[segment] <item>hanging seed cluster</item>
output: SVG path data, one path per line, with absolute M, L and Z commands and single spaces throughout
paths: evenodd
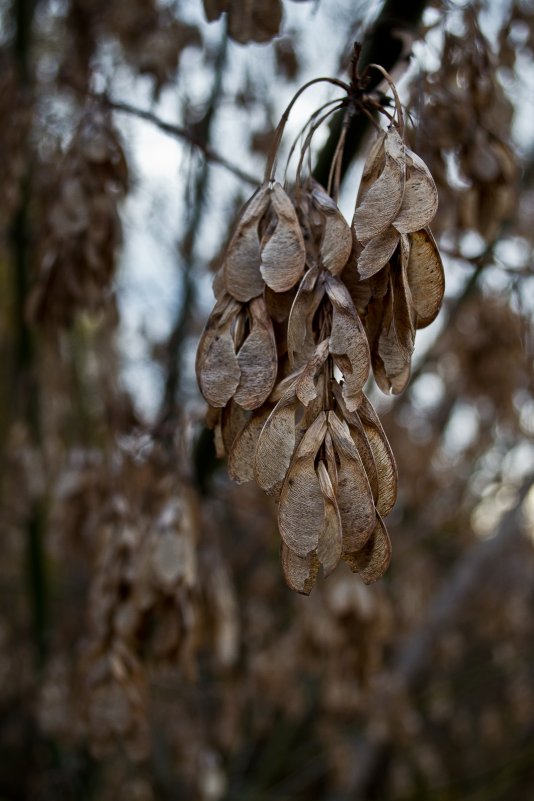
M 214 427 L 218 454 L 227 455 L 230 475 L 238 483 L 254 479 L 263 490 L 277 499 L 283 572 L 290 588 L 308 595 L 321 567 L 327 576 L 342 559 L 368 583 L 380 578 L 388 566 L 392 549 L 383 518 L 392 510 L 398 490 L 395 460 L 379 419 L 363 390 L 372 367 L 376 381 L 384 392 L 400 392 L 408 382 L 415 330 L 431 323 L 438 311 L 444 291 L 443 268 L 428 225 L 437 210 L 437 192 L 428 168 L 403 141 L 402 114 L 398 100 L 387 131 L 380 130 L 366 161 L 351 227 L 335 203 L 342 144 L 336 150 L 328 192 L 311 178 L 302 179 L 302 167 L 311 136 L 325 116 L 313 115 L 303 144 L 295 186 L 291 192 L 274 180 L 269 163 L 265 180 L 242 210 L 214 285 L 216 302 L 199 343 L 196 365 L 199 387 L 210 408 L 207 421 Z

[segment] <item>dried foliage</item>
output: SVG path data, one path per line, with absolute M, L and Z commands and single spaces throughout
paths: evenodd
M 128 168 L 118 133 L 114 128 L 109 115 L 98 109 L 91 109 L 84 114 L 64 154 L 59 158 L 53 175 L 47 176 L 42 202 L 45 209 L 38 277 L 29 303 L 28 312 L 33 319 L 48 325 L 68 325 L 78 309 L 98 310 L 109 303 L 115 266 L 116 253 L 122 237 L 122 229 L 117 207 L 128 188 Z
M 251 2 L 163 3 L 155 0 L 31 3 L 14 0 L 3 10 L 0 37 L 0 172 L 5 190 L 0 219 L 0 795 L 5 801 L 162 801 L 174 797 L 200 801 L 366 801 L 370 799 L 532 801 L 534 755 L 533 489 L 534 413 L 532 302 L 534 179 L 528 85 L 534 51 L 532 2 L 429 4 L 400 100 L 384 72 L 375 67 L 311 89 L 341 96 L 313 114 L 299 136 L 293 109 L 276 131 L 271 122 L 301 80 L 342 62 L 348 31 L 362 30 L 359 4 L 283 3 Z M 376 7 L 377 24 L 363 36 L 361 64 L 389 62 L 397 75 L 425 4 L 390 1 Z M 215 305 L 205 328 L 205 269 L 216 264 Z M 196 367 L 212 430 L 204 428 L 205 404 L 193 380 L 194 349 L 201 334 Z M 435 325 L 444 290 L 444 273 L 430 224 L 444 259 L 448 293 Z M 255 180 L 260 152 L 268 161 L 264 179 Z M 363 173 L 358 187 L 349 166 L 359 158 Z M 231 482 L 214 454 L 226 457 Z M 258 188 L 239 213 L 249 185 Z M 330 163 L 330 181 L 318 166 Z
M 391 544 L 383 520 L 395 503 L 397 488 L 396 463 L 376 413 L 363 391 L 372 364 L 377 383 L 384 392 L 401 392 L 408 382 L 416 329 L 430 324 L 438 312 L 444 294 L 444 276 L 440 256 L 428 227 L 437 210 L 437 190 L 427 166 L 403 142 L 403 117 L 394 85 L 385 72 L 397 102 L 396 114 L 387 130 L 378 134 L 365 164 L 351 228 L 337 208 L 335 180 L 328 192 L 312 179 L 301 180 L 300 170 L 320 112 L 311 117 L 292 197 L 271 177 L 275 153 L 270 154 L 265 181 L 241 211 L 214 286 L 217 300 L 198 346 L 196 366 L 200 390 L 210 405 L 219 456 L 228 455 L 230 476 L 240 483 L 254 478 L 261 488 L 277 498 L 282 567 L 289 587 L 308 595 L 321 568 L 327 577 L 342 558 L 367 583 L 382 577 L 390 562 Z M 381 107 L 361 90 L 368 76 L 358 76 L 356 59 L 346 104 L 352 112 L 362 112 Z M 342 138 L 330 171 L 334 178 L 342 153 Z M 274 137 L 278 146 L 292 101 Z
M 518 174 L 517 163 L 509 142 L 513 106 L 504 91 L 497 75 L 497 69 L 502 62 L 496 58 L 490 43 L 481 31 L 476 17 L 468 6 L 462 19 L 463 32 L 459 33 L 447 32 L 444 37 L 443 51 L 439 66 L 434 72 L 422 73 L 414 89 L 412 101 L 416 106 L 418 95 L 425 99 L 420 105 L 418 122 L 413 138 L 431 169 L 441 194 L 443 211 L 437 222 L 441 230 L 475 230 L 491 243 L 505 224 L 510 221 L 516 210 Z M 456 173 L 455 182 L 451 183 L 451 162 Z M 471 44 L 465 47 L 466 37 Z

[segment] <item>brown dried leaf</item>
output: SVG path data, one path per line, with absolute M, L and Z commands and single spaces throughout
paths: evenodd
M 364 244 L 389 228 L 400 210 L 404 192 L 406 165 L 404 145 L 397 129 L 393 127 L 387 131 L 384 143 L 385 165 L 378 179 L 374 182 L 363 196 L 355 211 L 353 221 L 353 228 L 360 243 Z
M 269 189 L 270 195 L 271 207 L 277 218 L 276 225 L 270 236 L 266 235 L 261 244 L 261 274 L 266 284 L 275 292 L 284 292 L 292 288 L 297 282 L 304 271 L 306 254 L 303 239 L 295 209 L 290 199 L 279 183 L 275 183 L 273 187 Z
M 263 216 L 269 207 L 270 197 L 268 186 L 264 183 L 256 192 L 247 203 L 240 217 L 235 231 L 229 243 L 223 266 L 226 290 L 236 299 L 245 303 L 263 292 L 264 284 L 260 270 L 261 259 L 258 226 Z
M 333 308 L 333 314 L 331 332 L 329 342 L 329 350 L 344 377 L 343 394 L 348 409 L 353 410 L 358 407 L 360 394 L 369 375 L 370 367 L 370 359 L 368 343 L 363 327 L 347 289 L 340 280 L 332 276 L 326 275 L 326 289 Z
M 441 258 L 436 244 L 430 230 L 427 228 L 413 232 L 410 236 L 410 254 L 407 266 L 407 278 L 411 293 L 413 307 L 417 315 L 416 320 L 416 325 L 418 329 L 424 328 L 434 320 L 441 306 L 445 288 L 445 278 Z
M 309 595 L 315 583 L 320 565 L 317 555 L 314 551 L 304 558 L 299 556 L 285 544 L 282 539 L 280 552 L 281 558 L 281 562 L 285 580 L 289 588 L 305 595 Z
M 240 377 L 240 371 L 235 352 L 231 330 L 234 319 L 240 311 L 240 305 L 228 295 L 217 302 L 207 322 L 198 347 L 196 359 L 196 371 L 198 383 L 203 395 L 210 405 L 216 407 L 222 407 L 232 398 L 239 383 Z
M 317 474 L 324 502 L 324 516 L 323 527 L 319 536 L 319 543 L 317 549 L 317 555 L 324 571 L 324 575 L 328 576 L 338 564 L 342 553 L 342 529 L 339 511 L 336 500 L 334 489 L 324 462 L 320 461 L 317 467 Z
M 399 242 L 400 236 L 395 227 L 391 226 L 379 236 L 373 238 L 366 244 L 359 257 L 357 263 L 358 272 L 362 280 L 365 280 L 372 276 L 384 267 L 390 260 Z
M 407 148 L 406 152 L 407 174 L 402 204 L 393 224 L 400 233 L 411 233 L 427 226 L 435 216 L 438 206 L 438 192 L 431 174 L 427 166 L 419 156 Z
M 285 477 L 295 450 L 296 438 L 295 415 L 300 402 L 296 397 L 294 388 L 290 388 L 273 409 L 264 425 L 259 437 L 254 458 L 254 475 L 257 483 L 267 494 L 277 494 Z
M 334 275 L 338 275 L 343 269 L 349 257 L 352 247 L 352 234 L 351 229 L 334 201 L 319 184 L 315 183 L 312 192 L 312 202 L 323 214 L 323 234 L 320 246 L 320 253 L 322 265 Z
M 268 407 L 264 407 L 255 411 L 242 430 L 237 434 L 229 451 L 228 464 L 228 471 L 231 478 L 238 484 L 250 481 L 254 479 L 254 469 L 255 451 L 257 443 L 265 422 L 272 410 Z
M 325 507 L 318 477 L 314 465 L 315 457 L 322 443 L 327 430 L 325 413 L 321 412 L 304 435 L 295 453 L 281 491 L 278 516 L 280 533 L 287 546 L 299 556 L 304 557 L 317 549 L 322 528 L 324 523 Z
M 363 581 L 367 584 L 374 582 L 382 577 L 390 564 L 391 554 L 391 544 L 387 530 L 379 514 L 377 514 L 375 527 L 369 539 L 362 549 L 354 553 L 346 553 L 342 556 L 352 571 L 359 574 Z
M 347 424 L 341 421 L 334 412 L 328 412 L 328 429 L 331 435 L 339 462 L 338 475 L 338 484 L 336 495 L 342 525 L 343 537 L 343 552 L 353 552 L 361 549 L 369 537 L 375 525 L 375 507 L 372 493 L 362 461 L 351 437 Z
M 252 328 L 237 356 L 237 360 L 241 373 L 240 381 L 233 399 L 243 408 L 251 410 L 259 407 L 268 397 L 273 389 L 277 374 L 278 362 L 275 338 L 271 321 L 267 314 L 265 302 L 261 297 L 253 300 L 250 304 L 250 313 L 252 320 Z

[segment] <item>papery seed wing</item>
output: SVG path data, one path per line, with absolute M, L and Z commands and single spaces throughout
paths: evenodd
M 333 393 L 339 406 L 340 414 L 341 418 L 348 424 L 349 428 L 350 434 L 361 458 L 373 496 L 376 505 L 379 495 L 379 483 L 377 470 L 372 449 L 368 440 L 363 426 L 357 411 L 349 412 L 344 401 L 339 385 L 334 382 L 333 389 Z M 365 397 L 362 391 L 360 405 L 364 400 Z
M 288 322 L 287 339 L 288 357 L 291 366 L 299 366 L 306 363 L 312 355 L 315 348 L 314 334 L 312 328 L 313 317 L 324 295 L 324 284 L 317 285 L 319 271 L 317 267 L 312 267 L 304 275 L 301 281 L 291 309 Z
M 337 490 L 338 480 L 337 462 L 336 461 L 335 451 L 330 431 L 327 430 L 324 443 L 325 447 L 326 463 L 328 474 L 334 490 L 334 494 Z
M 291 387 L 277 404 L 266 421 L 259 436 L 254 459 L 254 475 L 257 483 L 267 494 L 277 494 L 284 480 L 295 449 L 296 439 L 295 416 L 299 403 L 294 391 Z
M 400 233 L 409 233 L 428 226 L 436 214 L 438 206 L 438 192 L 430 171 L 421 158 L 408 149 L 406 153 L 407 161 L 407 173 L 402 204 L 393 224 Z
M 284 292 L 292 288 L 297 282 L 304 271 L 306 254 L 303 239 L 295 209 L 290 199 L 279 183 L 275 183 L 270 192 L 271 207 L 277 218 L 276 226 L 270 237 L 265 237 L 261 244 L 261 274 L 266 284 L 275 292 Z
M 350 410 L 357 408 L 361 391 L 369 375 L 370 367 L 370 357 L 367 339 L 362 325 L 347 289 L 341 281 L 331 276 L 327 276 L 326 283 L 327 292 L 333 308 L 332 324 L 329 345 L 329 349 L 344 377 L 343 393 L 347 406 Z
M 324 214 L 324 225 L 320 248 L 321 260 L 325 268 L 334 275 L 338 275 L 343 269 L 349 257 L 352 247 L 352 234 L 351 229 L 334 201 L 319 184 L 315 184 L 312 193 L 313 204 Z
M 394 291 L 394 307 L 395 325 L 399 341 L 410 355 L 413 353 L 415 338 L 415 330 L 412 297 L 407 278 L 406 264 L 407 258 L 405 263 L 402 258 L 398 261 L 395 267 L 391 272 Z
M 238 484 L 254 480 L 254 471 L 255 451 L 260 434 L 271 411 L 270 407 L 263 407 L 254 412 L 244 427 L 235 437 L 228 456 L 228 471 L 231 478 Z
M 386 231 L 370 240 L 365 246 L 360 255 L 357 264 L 358 272 L 362 280 L 366 280 L 382 269 L 390 260 L 399 242 L 400 236 L 396 228 L 390 226 Z
M 326 467 L 323 461 L 319 461 L 317 468 L 317 474 L 324 503 L 324 516 L 323 527 L 320 533 L 317 554 L 324 571 L 324 575 L 328 576 L 338 564 L 342 553 L 342 528 L 340 515 L 333 487 Z
M 445 288 L 445 278 L 441 258 L 436 243 L 429 229 L 414 231 L 410 236 L 411 249 L 407 267 L 407 279 L 411 292 L 413 307 L 417 315 L 416 325 L 418 329 L 424 328 L 434 320 L 441 306 Z
M 250 313 L 252 320 L 252 327 L 237 356 L 237 360 L 241 373 L 240 381 L 234 396 L 235 401 L 244 408 L 249 410 L 257 408 L 265 401 L 272 391 L 276 378 L 278 363 L 276 344 L 271 320 L 268 316 L 263 298 L 255 298 L 250 305 Z
M 326 416 L 323 411 L 304 435 L 292 461 L 281 491 L 280 497 L 278 518 L 280 533 L 287 546 L 299 556 L 304 557 L 317 549 L 325 515 L 324 502 L 314 464 L 316 454 L 322 443 L 326 430 Z
M 392 127 L 388 131 L 384 142 L 385 160 L 385 165 L 379 177 L 370 187 L 355 210 L 353 221 L 353 227 L 358 240 L 364 244 L 384 231 L 388 229 L 397 216 L 401 207 L 405 182 L 406 162 L 403 142 L 396 128 Z
M 289 588 L 305 595 L 309 595 L 315 583 L 320 565 L 317 555 L 313 552 L 303 558 L 299 556 L 282 541 L 280 553 L 281 557 L 281 563 L 285 580 Z
M 251 198 L 242 213 L 228 247 L 223 266 L 226 290 L 237 300 L 244 302 L 258 296 L 263 292 L 264 284 L 260 270 L 260 244 L 258 232 L 258 226 L 261 219 L 269 207 L 270 197 L 267 185 L 262 185 Z
M 375 503 L 376 504 L 379 498 L 379 484 L 377 468 L 375 462 L 372 449 L 359 420 L 357 412 L 353 412 L 353 417 L 357 418 L 360 425 L 353 424 L 352 418 L 349 422 L 350 433 L 362 461 Z
M 240 433 L 247 423 L 249 415 L 247 411 L 242 408 L 235 403 L 233 398 L 221 411 L 221 434 L 226 454 L 229 453 L 235 438 Z
M 233 322 L 240 310 L 240 305 L 230 297 L 226 296 L 217 302 L 207 322 L 198 347 L 196 359 L 196 371 L 198 383 L 203 396 L 211 406 L 222 407 L 232 398 L 239 383 L 241 373 L 237 360 L 231 330 Z
M 371 147 L 365 162 L 357 198 L 356 205 L 358 206 L 369 189 L 376 181 L 379 177 L 384 167 L 386 158 L 384 145 L 386 136 L 386 132 L 382 131 L 374 141 Z
M 295 386 L 297 396 L 304 406 L 306 406 L 318 397 L 318 393 L 316 385 L 316 377 L 329 356 L 329 340 L 325 340 L 317 346 L 312 357 L 308 363 L 304 368 Z
M 399 333 L 405 334 L 404 328 L 400 333 L 397 327 L 397 321 L 395 305 L 396 300 L 393 281 L 390 276 L 389 290 L 384 301 L 384 308 L 380 331 L 373 356 L 373 368 L 375 379 L 381 390 L 388 394 L 391 392 L 397 394 L 403 391 L 409 379 L 410 373 L 412 347 L 407 347 L 406 343 Z
M 352 571 L 359 574 L 363 581 L 367 584 L 371 583 L 381 578 L 386 571 L 390 563 L 391 555 L 391 544 L 387 530 L 379 514 L 378 513 L 375 527 L 369 539 L 362 549 L 357 552 L 343 555 L 343 558 L 347 563 Z
M 391 447 L 378 417 L 372 405 L 364 394 L 357 413 L 372 451 L 377 472 L 378 482 L 378 496 L 376 500 L 376 506 L 378 513 L 384 517 L 388 515 L 395 503 L 397 495 L 397 468 Z
M 324 411 L 325 385 L 325 376 L 324 371 L 319 371 L 316 376 L 314 390 L 316 393 L 316 397 L 310 400 L 306 406 L 304 406 L 302 415 L 297 423 L 297 431 L 296 440 L 298 445 L 306 432 L 311 426 L 316 419 Z M 299 385 L 297 381 L 295 388 Z
M 352 439 L 347 425 L 339 419 L 334 412 L 328 412 L 328 429 L 331 435 L 339 462 L 338 475 L 338 485 L 336 495 L 342 525 L 343 539 L 343 552 L 352 552 L 360 549 L 368 539 L 375 525 L 375 509 L 373 495 L 360 457 Z

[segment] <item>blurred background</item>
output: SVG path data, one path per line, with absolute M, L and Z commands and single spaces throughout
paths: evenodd
M 0 4 L 0 494 L 0 801 L 175 801 L 424 801 L 530 801 L 534 796 L 534 406 L 532 313 L 534 309 L 534 3 L 530 0 L 476 2 L 321 0 L 4 0 Z M 394 549 L 391 567 L 382 581 L 368 587 L 343 564 L 307 598 L 291 593 L 281 576 L 275 506 L 254 485 L 233 486 L 215 455 L 194 376 L 194 348 L 213 302 L 211 285 L 238 209 L 259 183 L 277 120 L 299 85 L 321 75 L 344 77 L 355 39 L 395 75 L 407 113 L 411 145 L 427 162 L 439 187 L 440 209 L 432 227 L 443 254 L 447 283 L 445 304 L 436 322 L 418 335 L 411 383 L 403 395 L 391 399 L 368 386 L 399 463 L 399 500 L 387 522 Z M 350 222 L 369 138 L 363 122 L 348 148 L 340 205 Z M 295 135 L 317 107 L 337 94 L 323 84 L 309 90 L 294 108 L 282 146 L 282 165 Z M 315 135 L 311 159 L 319 163 L 328 138 L 328 124 Z

